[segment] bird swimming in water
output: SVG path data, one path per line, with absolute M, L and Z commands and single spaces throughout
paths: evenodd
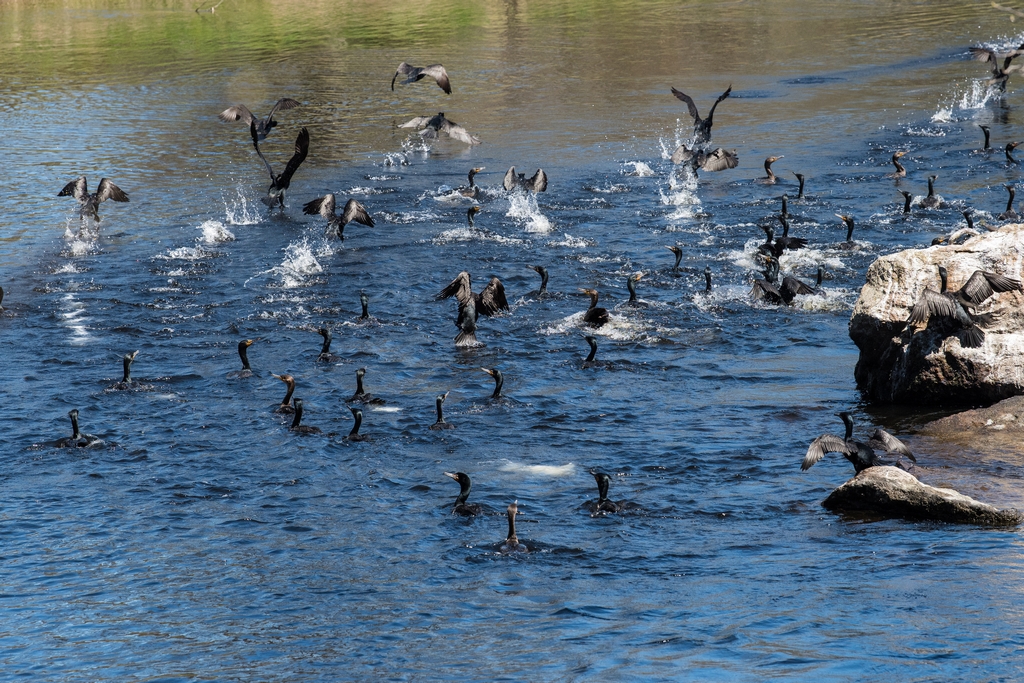
M 482 207 L 474 205 L 467 209 L 467 220 L 469 228 L 475 228 L 475 215 L 482 211 Z
M 472 483 L 470 477 L 466 474 L 462 472 L 444 472 L 444 474 L 459 483 L 460 487 L 460 492 L 455 501 L 455 504 L 452 510 L 452 514 L 463 516 L 473 516 L 481 514 L 482 508 L 479 504 L 473 503 L 466 503 L 471 490 Z
M 312 200 L 303 206 L 303 213 L 307 215 L 319 215 L 329 222 L 324 235 L 344 239 L 344 229 L 347 224 L 353 221 L 374 228 L 374 223 L 367 211 L 366 207 L 354 199 L 349 199 L 346 203 L 341 215 L 335 215 L 336 199 L 334 194 L 328 193 L 322 197 Z
M 709 295 L 712 290 L 712 273 L 709 265 L 706 265 L 704 272 L 705 281 L 706 285 L 704 292 L 705 295 Z
M 471 169 L 468 173 L 468 179 L 469 185 L 464 187 L 460 187 L 455 190 L 464 197 L 474 199 L 478 199 L 480 195 L 480 187 L 475 184 L 475 175 L 485 170 L 485 167 L 477 167 Z
M 904 197 L 904 205 L 902 213 L 905 215 L 911 213 L 911 206 L 913 198 L 912 193 L 903 190 L 899 190 L 900 194 Z
M 303 400 L 299 398 L 293 398 L 294 414 L 293 420 L 289 430 L 295 433 L 304 434 L 322 434 L 322 432 L 318 427 L 302 425 L 301 421 L 303 414 Z
M 772 255 L 768 255 L 766 269 L 762 271 L 763 277 L 754 279 L 753 285 L 750 295 L 754 301 L 764 301 L 770 304 L 777 305 L 792 302 L 792 295 L 789 302 L 785 301 L 783 294 L 778 283 L 779 265 L 777 258 Z
M 494 379 L 495 385 L 494 390 L 490 398 L 493 399 L 497 399 L 502 398 L 501 393 L 503 385 L 503 376 L 500 370 L 496 368 L 481 368 L 481 370 L 489 375 Z
M 689 162 L 691 169 L 695 176 L 699 170 L 714 172 L 735 168 L 738 164 L 738 156 L 735 150 L 728 151 L 723 148 L 717 148 L 709 153 L 702 150 L 695 151 L 681 144 L 674 152 L 671 159 L 674 164 Z
M 330 352 L 330 348 L 332 341 L 332 333 L 329 328 L 323 327 L 325 328 L 318 328 L 317 333 L 321 335 L 323 339 L 323 342 L 321 350 L 316 360 L 319 362 L 334 362 L 340 359 L 338 356 Z
M 496 277 L 492 277 L 488 285 L 479 293 L 473 293 L 471 287 L 471 278 L 468 271 L 463 271 L 435 297 L 438 300 L 455 297 L 460 305 L 456 326 L 461 330 L 455 339 L 456 346 L 473 346 L 477 344 L 475 335 L 477 315 L 493 316 L 502 311 L 510 310 L 501 281 Z
M 382 405 L 386 403 L 385 400 L 368 393 L 364 391 L 363 378 L 366 373 L 366 368 L 360 368 L 355 371 L 357 385 L 356 390 L 352 397 L 345 401 L 349 403 L 356 402 L 371 405 Z
M 847 228 L 847 234 L 845 242 L 839 244 L 838 247 L 842 249 L 852 249 L 857 247 L 856 243 L 852 240 L 852 236 L 854 229 L 854 217 L 840 214 L 834 214 L 841 219 Z
M 354 425 L 349 434 L 343 439 L 350 442 L 368 442 L 373 439 L 367 435 L 361 434 L 359 432 L 363 417 L 363 413 L 361 409 L 355 407 L 349 406 L 349 409 L 352 414 L 354 421 Z
M 506 191 L 511 192 L 517 189 L 521 189 L 525 191 L 540 192 L 545 192 L 547 188 L 548 179 L 543 169 L 538 169 L 532 177 L 527 179 L 524 172 L 517 174 L 514 165 L 508 169 L 503 180 L 503 186 Z
M 437 84 L 445 93 L 450 95 L 452 91 L 448 75 L 442 64 L 435 64 L 424 67 L 414 67 L 403 61 L 398 66 L 391 82 L 391 90 L 394 91 L 395 80 L 401 75 L 409 77 L 401 83 L 406 84 L 417 82 L 428 76 L 434 80 Z
M 997 216 L 997 219 L 1001 221 L 1017 221 L 1019 217 L 1013 206 L 1015 199 L 1015 187 L 1011 184 L 1004 185 L 1009 194 L 1006 210 Z
M 441 132 L 452 138 L 469 145 L 481 144 L 479 138 L 468 133 L 465 128 L 446 118 L 443 111 L 432 117 L 424 116 L 414 118 L 398 126 L 400 128 L 414 128 L 419 130 L 419 135 L 426 140 L 436 140 Z
M 368 306 L 368 297 L 365 292 L 361 292 L 360 294 L 361 314 L 358 319 L 365 320 L 369 319 Z
M 784 193 L 781 197 L 781 205 L 780 216 L 784 219 L 794 218 L 788 209 L 788 194 Z
M 907 457 L 916 464 L 916 459 L 909 449 L 898 439 L 881 428 L 876 429 L 870 440 L 866 443 L 853 439 L 853 420 L 848 412 L 841 412 L 837 414 L 844 422 L 846 429 L 844 438 L 829 434 L 823 434 L 812 441 L 801 464 L 801 470 L 806 471 L 828 453 L 841 453 L 854 465 L 856 473 L 873 466 L 885 464 L 875 453 L 876 449 L 888 454 L 892 453 Z
M 280 404 L 273 412 L 283 414 L 290 414 L 294 413 L 294 409 L 290 402 L 295 389 L 295 381 L 292 375 L 288 374 L 279 375 L 271 373 L 271 376 L 278 379 L 286 384 L 287 390 L 285 395 Z
M 515 517 L 518 513 L 518 500 L 509 505 L 507 509 L 508 527 L 508 533 L 505 542 L 500 546 L 499 550 L 501 553 L 528 552 L 527 546 L 519 542 L 516 532 L 515 523 Z
M 285 192 L 290 186 L 290 182 L 294 174 L 308 155 L 309 135 L 307 128 L 303 127 L 296 138 L 294 154 L 289 160 L 281 174 L 275 175 L 271 167 L 260 150 L 258 144 L 258 134 L 254 123 L 249 127 L 254 147 L 258 155 L 265 165 L 272 183 L 268 189 L 268 196 L 260 198 L 269 208 L 273 208 L 275 204 L 284 209 Z
M 906 169 L 900 161 L 900 158 L 907 154 L 907 150 L 902 150 L 893 153 L 891 160 L 897 171 L 890 173 L 888 177 L 899 178 L 904 178 L 907 174 Z
M 626 304 L 635 307 L 644 307 L 648 305 L 646 303 L 638 300 L 636 294 L 635 284 L 643 278 L 643 272 L 629 275 L 627 278 L 627 289 L 629 293 L 629 298 Z
M 1019 161 L 1015 159 L 1012 155 L 1013 150 L 1021 144 L 1021 142 L 1010 142 L 1006 144 L 1004 151 L 1007 162 L 1015 165 L 1019 164 Z
M 455 425 L 445 421 L 443 414 L 443 410 L 442 406 L 450 392 L 446 392 L 445 394 L 438 395 L 435 400 L 435 404 L 437 417 L 436 421 L 428 428 L 431 430 L 441 430 L 454 429 Z
M 81 433 L 79 429 L 78 421 L 79 411 L 73 408 L 68 414 L 71 420 L 73 432 L 72 436 L 59 439 L 54 445 L 59 448 L 90 448 L 104 446 L 106 441 L 94 435 Z
M 766 176 L 764 178 L 758 179 L 758 182 L 766 184 L 775 184 L 777 181 L 777 177 L 771 168 L 771 165 L 778 160 L 784 158 L 783 154 L 778 156 L 770 156 L 765 159 L 764 164 L 764 168 L 766 172 Z
M 776 237 L 773 227 L 763 225 L 759 226 L 766 234 L 767 241 L 759 247 L 759 252 L 767 254 L 771 254 L 777 257 L 781 256 L 784 251 L 788 250 L 792 251 L 807 247 L 807 240 L 803 238 L 793 237 L 789 237 L 789 221 L 782 215 L 777 216 L 783 226 L 783 236 Z
M 984 135 L 984 145 L 982 151 L 986 151 L 986 152 L 991 150 L 990 141 L 990 130 L 987 125 L 979 124 L 979 127 L 982 131 Z
M 804 195 L 805 179 L 804 175 L 794 172 L 794 174 L 797 179 L 799 183 L 798 199 L 805 199 Z
M 237 105 L 230 107 L 219 114 L 218 118 L 224 122 L 232 122 L 244 119 L 245 124 L 251 128 L 255 128 L 257 140 L 262 142 L 278 123 L 272 116 L 279 110 L 286 110 L 299 107 L 300 103 L 292 98 L 281 98 L 275 104 L 268 115 L 263 119 L 254 116 L 245 105 Z
M 588 288 L 581 288 L 580 291 L 589 296 L 591 300 L 590 306 L 588 308 L 583 317 L 583 322 L 592 327 L 599 328 L 609 322 L 609 314 L 606 308 L 598 307 L 597 304 L 599 297 L 597 290 Z
M 713 116 L 716 108 L 724 99 L 728 98 L 731 92 L 731 84 L 724 93 L 717 98 L 710 110 L 706 119 L 702 119 L 692 98 L 684 93 L 672 87 L 671 90 L 672 94 L 687 105 L 688 111 L 694 120 L 694 133 L 693 144 L 696 146 L 702 146 L 709 142 L 711 138 L 711 129 L 713 125 Z
M 254 339 L 247 339 L 239 342 L 237 348 L 238 354 L 242 362 L 242 370 L 230 373 L 229 377 L 245 378 L 250 377 L 254 374 L 251 368 L 247 355 L 247 349 L 254 343 Z
M 928 179 L 928 193 L 926 197 L 920 201 L 920 205 L 925 208 L 932 209 L 942 208 L 946 205 L 939 197 L 935 195 L 934 188 L 934 181 L 939 177 L 936 175 L 931 175 Z
M 539 290 L 533 293 L 537 296 L 543 296 L 547 294 L 547 288 L 549 276 L 547 269 L 545 267 L 537 265 L 531 265 L 527 267 L 538 273 L 541 277 L 541 284 Z
M 596 339 L 592 336 L 587 336 L 583 338 L 589 343 L 590 350 L 587 356 L 583 362 L 583 368 L 597 367 L 600 363 L 596 361 L 597 345 Z
M 99 222 L 98 208 L 99 204 L 108 199 L 119 202 L 129 202 L 128 195 L 106 178 L 101 179 L 97 191 L 93 193 L 88 192 L 86 176 L 81 176 L 77 179 L 70 182 L 59 192 L 57 196 L 72 196 L 80 203 L 80 216 L 84 217 L 88 216 Z
M 1 312 L 6 309 L 2 306 L 2 302 L 4 297 L 4 290 L 2 286 L 0 286 L 0 312 Z
M 137 349 L 136 351 L 123 355 L 123 376 L 121 381 L 111 386 L 109 390 L 127 390 L 132 388 L 131 366 L 139 352 Z
M 984 344 L 984 332 L 969 312 L 998 292 L 1022 291 L 1022 286 L 1019 280 L 989 272 L 976 270 L 959 290 L 948 291 L 947 269 L 943 266 L 938 266 L 941 283 L 940 291 L 936 292 L 930 288 L 925 288 L 911 310 L 908 323 L 914 325 L 923 324 L 935 317 L 954 323 L 960 330 L 959 338 L 961 345 L 966 348 L 977 348 Z
M 671 246 L 666 246 L 666 248 L 672 252 L 675 257 L 675 261 L 672 270 L 673 275 L 677 277 L 679 276 L 679 272 L 680 264 L 683 254 L 683 252 L 680 247 L 673 245 Z
M 618 513 L 630 507 L 637 507 L 629 501 L 613 501 L 608 498 L 608 493 L 611 479 L 608 474 L 594 470 L 590 470 L 597 483 L 599 498 L 595 501 L 588 501 L 585 505 L 592 517 L 608 513 Z

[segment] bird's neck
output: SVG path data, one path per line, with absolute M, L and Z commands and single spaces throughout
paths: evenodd
M 851 243 L 852 239 L 852 235 L 854 230 L 854 222 L 851 220 L 847 222 L 847 227 L 848 229 L 846 241 Z
M 439 400 L 435 402 L 436 404 L 437 423 L 444 423 L 445 421 L 443 415 L 443 407 L 442 409 L 443 402 Z
M 127 384 L 131 382 L 130 370 L 131 366 L 131 362 L 125 359 L 123 367 L 123 377 L 122 382 Z
M 507 512 L 508 524 L 508 528 L 507 543 L 517 544 L 518 542 L 515 525 L 515 513 L 511 512 Z
M 471 483 L 464 481 L 460 481 L 460 493 L 457 498 L 455 502 L 456 506 L 466 503 L 471 489 Z
M 609 483 L 607 479 L 602 478 L 597 481 L 599 492 L 599 503 L 608 500 Z
M 73 414 L 70 418 L 72 423 L 73 433 L 72 438 L 76 439 L 81 437 L 78 424 L 78 418 L 77 414 Z
M 597 346 L 596 342 L 591 341 L 590 344 L 590 352 L 586 358 L 586 362 L 591 362 L 595 360 L 597 350 Z
M 243 370 L 251 370 L 249 362 L 247 356 L 247 347 L 239 347 L 238 353 L 242 361 L 243 366 Z
M 325 335 L 324 338 L 322 348 L 320 354 L 328 354 L 332 340 L 331 335 Z
M 299 427 L 301 422 L 303 411 L 302 402 L 296 402 L 294 408 L 294 414 L 293 421 L 291 427 L 294 428 Z
M 295 388 L 294 383 L 288 383 L 287 388 L 286 394 L 282 400 L 282 406 L 288 406 Z
M 852 439 L 853 431 L 853 420 L 849 417 L 845 417 L 843 421 L 845 425 L 845 435 L 844 440 L 848 441 Z
M 362 416 L 360 413 L 356 413 L 352 416 L 354 416 L 355 424 L 350 432 L 349 436 L 358 436 L 360 427 L 361 426 Z
M 500 398 L 502 386 L 503 386 L 503 378 L 499 375 L 495 377 L 495 386 L 494 390 L 492 394 L 492 398 Z
M 362 373 L 356 375 L 357 382 L 356 395 L 360 395 L 364 394 L 363 377 Z

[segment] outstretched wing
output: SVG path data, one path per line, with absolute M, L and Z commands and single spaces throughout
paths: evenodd
M 850 448 L 843 439 L 837 436 L 829 434 L 825 434 L 818 437 L 811 443 L 801 464 L 801 470 L 805 471 L 823 458 L 826 453 L 831 453 L 836 452 L 846 454 L 850 453 Z
M 763 300 L 772 303 L 781 303 L 782 299 L 782 295 L 778 287 L 764 279 L 755 279 L 751 292 L 752 299 L 760 301 Z
M 391 88 L 393 92 L 395 81 L 399 75 L 407 75 L 416 71 L 418 69 L 414 67 L 403 61 L 397 68 L 391 83 Z
M 446 94 L 451 94 L 452 90 L 450 84 L 449 78 L 445 69 L 441 64 L 434 64 L 426 67 L 421 70 L 421 75 L 432 77 Z
M 492 277 L 489 283 L 477 298 L 477 313 L 482 315 L 491 316 L 501 311 L 508 311 L 510 308 L 507 302 L 503 285 L 497 277 Z
M 534 192 L 544 192 L 547 188 L 547 178 L 546 174 L 542 169 L 538 169 L 538 171 L 530 178 L 529 182 Z
M 926 288 L 915 303 L 909 317 L 909 322 L 915 324 L 922 324 L 931 316 L 950 318 L 956 318 L 956 306 L 950 298 L 930 288 Z
M 782 282 L 781 293 L 786 294 L 791 299 L 797 295 L 810 295 L 815 293 L 814 289 L 805 283 L 798 279 L 790 276 L 785 276 Z
M 105 178 L 102 178 L 99 184 L 97 192 L 97 201 L 101 202 L 107 199 L 119 202 L 129 202 L 128 195 L 125 193 L 112 182 Z
M 697 121 L 701 120 L 696 106 L 692 98 L 684 93 L 672 87 L 671 90 L 672 94 L 687 105 L 690 115 Z
M 726 91 L 716 99 L 709 112 L 707 119 L 708 124 L 709 128 L 710 128 L 715 110 L 720 102 L 729 97 L 731 90 L 731 83 Z
M 969 50 L 972 56 L 972 60 L 986 62 L 991 61 L 997 64 L 998 60 L 997 54 L 993 50 L 982 47 L 970 47 Z
M 684 145 L 680 145 L 673 153 L 671 157 L 672 164 L 678 164 L 691 161 L 694 157 L 694 153 Z
M 701 169 L 710 172 L 721 171 L 727 169 L 735 168 L 738 164 L 738 156 L 735 150 L 729 151 L 722 148 L 717 148 L 706 156 L 700 165 Z
M 996 292 L 1003 292 L 1022 289 L 1021 281 L 993 273 L 977 270 L 972 275 L 960 290 L 960 294 L 972 303 L 979 304 L 989 298 Z
M 878 450 L 883 450 L 887 453 L 896 453 L 907 456 L 911 460 L 916 463 L 916 459 L 907 446 L 896 437 L 882 429 L 878 427 L 873 434 L 868 446 L 874 448 L 876 443 L 882 447 Z
M 503 186 L 505 190 L 511 192 L 517 187 L 516 178 L 515 167 L 513 166 L 508 169 L 503 180 Z
M 246 124 L 251 124 L 255 119 L 249 109 L 243 105 L 235 105 L 225 110 L 218 115 L 219 119 L 225 122 L 231 122 L 243 119 Z
M 405 123 L 399 125 L 398 128 L 422 128 L 427 125 L 433 117 L 425 116 L 419 116 L 421 117 L 416 117 Z
M 307 157 L 309 144 L 309 134 L 307 128 L 303 127 L 300 131 L 296 139 L 295 146 L 295 152 L 288 162 L 281 176 L 279 185 L 286 188 L 290 183 L 291 178 L 305 159 Z
M 327 195 L 313 200 L 307 203 L 303 207 L 303 213 L 307 215 L 314 215 L 318 214 L 328 220 L 334 217 L 335 203 L 335 196 L 329 192 Z
M 86 176 L 80 176 L 79 178 L 66 184 L 63 189 L 59 192 L 57 196 L 72 196 L 77 200 L 82 201 L 88 196 Z
M 449 120 L 444 119 L 439 129 L 450 137 L 470 145 L 480 144 L 480 140 L 476 137 L 469 134 L 464 128 Z
M 473 295 L 471 289 L 471 281 L 470 274 L 466 271 L 461 271 L 452 282 L 439 292 L 436 299 L 446 299 L 455 296 L 461 306 L 465 306 L 468 302 L 473 300 Z
M 275 104 L 268 115 L 267 120 L 271 120 L 275 112 L 279 110 L 287 110 L 301 106 L 299 102 L 290 98 L 280 98 Z
M 374 222 L 363 205 L 354 199 L 349 199 L 346 204 L 343 211 L 343 222 L 347 224 L 354 221 L 370 227 L 374 227 Z
M 258 146 L 258 140 L 259 138 L 255 118 L 249 121 L 251 138 L 258 155 L 263 162 L 268 172 L 272 185 L 275 181 L 275 176 L 269 163 L 265 158 Z

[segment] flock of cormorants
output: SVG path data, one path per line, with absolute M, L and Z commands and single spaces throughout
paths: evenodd
M 947 291 L 947 269 L 939 267 L 941 290 L 924 289 L 913 308 L 907 324 L 922 325 L 937 318 L 952 322 L 963 346 L 979 347 L 985 340 L 975 308 L 996 293 L 1022 289 L 1020 280 L 979 270 L 957 291 Z M 819 266 L 814 286 L 787 275 L 780 280 L 779 258 L 787 251 L 807 247 L 807 239 L 789 236 L 788 195 L 783 194 L 781 211 L 776 217 L 783 229 L 778 236 L 773 225 L 761 225 L 767 240 L 757 250 L 765 265 L 761 278 L 753 278 L 752 299 L 770 304 L 791 305 L 797 296 L 820 294 L 824 272 Z M 302 106 L 292 98 L 280 98 L 264 118 L 255 117 L 245 105 L 233 105 L 218 115 L 223 122 L 244 121 L 249 127 L 250 139 L 271 180 L 265 197 L 260 198 L 270 208 L 283 208 L 290 181 L 308 154 L 310 137 L 304 126 L 296 136 L 294 153 L 277 175 L 259 147 L 276 126 L 275 113 Z M 858 471 L 887 462 L 875 452 L 917 462 L 910 450 L 892 435 L 879 428 L 866 443 L 853 439 L 853 420 L 848 412 L 839 413 L 847 429 L 843 438 L 826 433 L 812 441 L 800 468 L 806 470 L 828 453 L 842 453 Z M 710 146 L 714 112 L 733 90 L 731 86 L 717 98 L 703 119 L 691 97 L 673 87 L 671 93 L 686 104 L 693 121 L 693 139 L 677 147 L 670 159 L 693 173 L 723 171 L 738 166 L 737 151 Z M 456 346 L 475 346 L 478 316 L 492 316 L 510 310 L 501 281 L 494 276 L 481 292 L 473 292 L 470 273 L 463 271 L 437 294 L 437 299 L 456 298 L 458 305 Z M 366 207 L 354 199 L 347 200 L 340 215 L 335 213 L 338 200 L 332 193 L 303 204 L 304 213 L 326 219 L 326 235 L 344 239 L 344 227 L 353 221 L 371 227 L 375 224 Z M 105 177 L 91 194 L 84 176 L 67 184 L 57 196 L 72 196 L 79 202 L 81 217 L 99 221 L 98 206 L 105 200 L 128 202 L 128 195 Z M 413 118 L 399 127 L 417 129 L 424 140 L 433 140 L 442 134 L 472 146 L 481 141 L 440 113 Z M 1024 46 L 1004 54 L 985 48 L 969 48 L 975 59 L 993 63 L 989 86 L 1004 92 L 1008 75 L 1022 68 L 1011 61 L 1024 53 Z M 320 428 L 302 424 L 303 400 L 294 396 L 296 381 L 291 374 L 271 374 L 288 388 L 275 412 L 294 416 L 289 430 L 298 434 L 322 434 Z M 359 432 L 364 415 L 358 405 L 379 405 L 385 401 L 364 391 L 365 368 L 356 369 L 356 392 L 346 401 L 355 423 L 345 441 L 367 441 L 371 438 Z M 430 77 L 447 95 L 452 93 L 450 78 L 441 63 L 418 68 L 402 61 L 391 80 L 392 91 L 399 76 L 405 76 L 404 85 Z M 594 516 L 640 508 L 635 503 L 608 499 L 610 476 L 593 470 L 599 498 L 584 505 Z M 530 178 L 510 167 L 502 182 L 506 191 L 545 192 L 549 182 L 542 168 Z M 465 472 L 443 472 L 461 485 L 452 513 L 468 517 L 482 513 L 481 505 L 468 502 L 472 481 Z M 79 432 L 78 409 L 70 411 L 72 435 L 55 442 L 61 448 L 97 447 L 105 444 L 99 437 Z M 598 306 L 599 292 L 593 288 L 579 290 L 591 298 L 581 323 L 596 329 L 610 320 L 608 309 Z M 515 530 L 518 501 L 507 506 L 508 533 L 501 552 L 527 551 Z M 950 245 L 977 233 L 969 211 L 963 211 L 969 227 L 934 241 Z M 919 202 L 920 208 L 935 209 L 944 205 L 933 189 L 938 175 L 928 177 L 928 193 Z M 230 376 L 245 377 L 253 375 L 246 352 L 255 340 L 245 339 L 237 347 L 243 368 Z M 429 430 L 455 429 L 442 415 L 447 392 L 436 396 L 436 419 Z M 131 366 L 138 353 L 123 356 L 123 379 L 110 389 L 132 389 Z M 468 185 L 455 191 L 474 200 L 480 195 L 474 176 L 485 169 L 479 166 L 468 171 Z M 338 358 L 330 353 L 331 333 L 327 327 L 317 330 L 323 339 L 320 362 Z M 764 161 L 765 176 L 756 182 L 775 184 L 778 180 L 771 166 L 784 156 L 770 156 Z M 491 399 L 500 399 L 504 376 L 498 368 L 482 368 L 496 383 Z M 854 217 L 836 214 L 847 228 L 846 242 L 838 247 L 853 248 Z M 1010 200 L 999 221 L 1016 220 L 1013 185 L 1006 185 Z M 908 172 L 901 162 L 905 149 L 893 152 L 894 178 L 904 178 Z M 597 367 L 595 337 L 585 336 L 591 349 L 582 367 Z M 643 274 L 634 274 L 627 279 L 631 305 L 643 305 L 636 298 L 635 284 Z M 543 266 L 530 265 L 542 278 L 539 296 L 547 293 L 548 271 Z M 678 273 L 682 252 L 677 246 L 667 246 L 675 254 L 674 272 Z M 712 292 L 712 271 L 705 267 L 705 293 Z M 914 196 L 900 189 L 905 199 L 903 213 L 909 213 Z M 362 319 L 368 319 L 368 296 L 361 292 Z M 1011 142 L 1004 147 L 1007 161 L 1017 163 L 1010 154 L 1019 143 Z M 799 182 L 799 198 L 804 198 L 804 175 L 793 172 Z M 470 227 L 480 206 L 473 206 L 466 212 Z M 989 129 L 982 124 L 986 150 L 990 149 Z

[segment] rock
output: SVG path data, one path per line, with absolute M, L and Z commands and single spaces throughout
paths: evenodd
M 983 346 L 976 348 L 963 348 L 953 326 L 935 318 L 922 330 L 907 325 L 910 309 L 926 286 L 939 291 L 938 264 L 948 269 L 950 290 L 958 290 L 977 269 L 986 270 L 1020 280 L 1024 248 L 1024 224 L 1011 224 L 956 245 L 907 250 L 878 258 L 870 267 L 849 324 L 849 335 L 861 351 L 855 372 L 858 387 L 876 402 L 943 405 L 989 404 L 1024 392 L 1024 294 L 1016 291 L 998 293 L 978 306 L 977 313 L 985 316 Z
M 1024 431 L 1024 395 L 1004 400 L 988 408 L 964 411 L 929 423 L 920 430 L 922 434 L 944 438 L 966 437 L 974 438 L 988 431 Z
M 893 466 L 876 466 L 863 470 L 853 478 L 833 491 L 821 505 L 833 512 L 868 514 L 911 519 L 998 526 L 1017 526 L 1024 520 L 1022 513 L 1013 509 L 1001 510 L 949 489 L 932 487 L 921 482 L 910 473 Z

